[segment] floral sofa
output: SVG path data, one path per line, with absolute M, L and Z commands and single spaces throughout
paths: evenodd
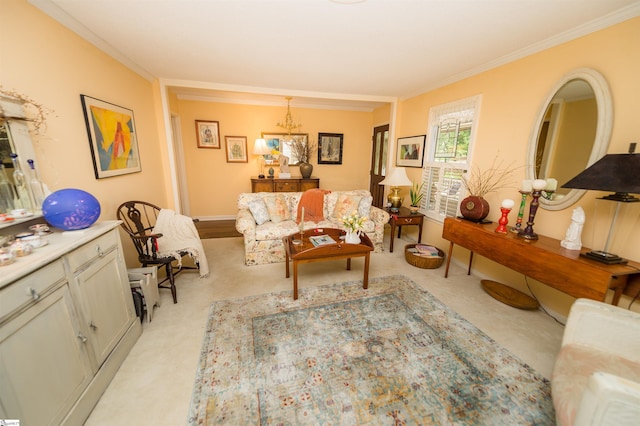
M 282 238 L 299 231 L 299 227 L 296 221 L 299 203 L 303 192 L 269 193 L 262 192 L 258 193 L 243 193 L 239 195 L 237 205 L 236 228 L 244 237 L 245 262 L 247 266 L 281 262 L 285 262 L 285 252 Z M 341 218 L 343 214 L 350 214 L 357 208 L 360 215 L 369 219 L 365 221 L 364 231 L 374 244 L 374 252 L 383 252 L 383 245 L 384 225 L 389 221 L 389 214 L 385 211 L 371 205 L 372 201 L 371 193 L 365 190 L 354 190 L 352 191 L 333 191 L 324 195 L 323 212 L 324 220 L 317 223 L 305 220 L 303 229 L 325 228 L 335 228 L 344 229 Z M 263 205 L 269 206 L 265 211 Z

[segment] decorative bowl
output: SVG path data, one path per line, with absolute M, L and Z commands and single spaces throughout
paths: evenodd
M 84 229 L 89 227 L 97 221 L 100 215 L 101 210 L 99 202 L 94 196 L 87 192 L 82 190 L 70 188 L 57 191 L 51 194 L 44 199 L 42 209 L 45 220 L 51 225 L 57 228 L 67 231 Z

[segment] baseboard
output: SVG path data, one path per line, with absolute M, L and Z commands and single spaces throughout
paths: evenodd
M 202 221 L 212 221 L 231 220 L 235 220 L 237 216 L 233 215 L 221 215 L 217 216 L 193 216 L 194 219 L 198 219 Z

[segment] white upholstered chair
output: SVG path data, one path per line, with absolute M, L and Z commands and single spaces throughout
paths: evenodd
M 578 299 L 571 308 L 564 333 L 561 349 L 557 357 L 552 377 L 552 393 L 558 426 L 576 425 L 640 425 L 640 314 L 618 307 L 587 299 Z

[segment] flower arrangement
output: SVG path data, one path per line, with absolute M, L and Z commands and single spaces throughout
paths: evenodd
M 461 176 L 462 183 L 468 191 L 471 196 L 483 197 L 487 194 L 498 190 L 507 187 L 512 176 L 515 170 L 513 167 L 504 167 L 502 161 L 496 164 L 495 158 L 491 167 L 485 171 L 481 171 L 475 166 L 468 174 L 466 173 Z
M 316 149 L 315 144 L 309 140 L 305 142 L 303 138 L 297 136 L 293 136 L 290 143 L 292 155 L 297 158 L 299 163 L 310 163 L 311 157 L 313 153 Z
M 366 222 L 367 218 L 359 215 L 357 211 L 353 211 L 350 215 L 346 215 L 342 217 L 342 223 L 345 228 L 349 231 L 353 232 L 362 230 L 364 227 L 364 223 Z

